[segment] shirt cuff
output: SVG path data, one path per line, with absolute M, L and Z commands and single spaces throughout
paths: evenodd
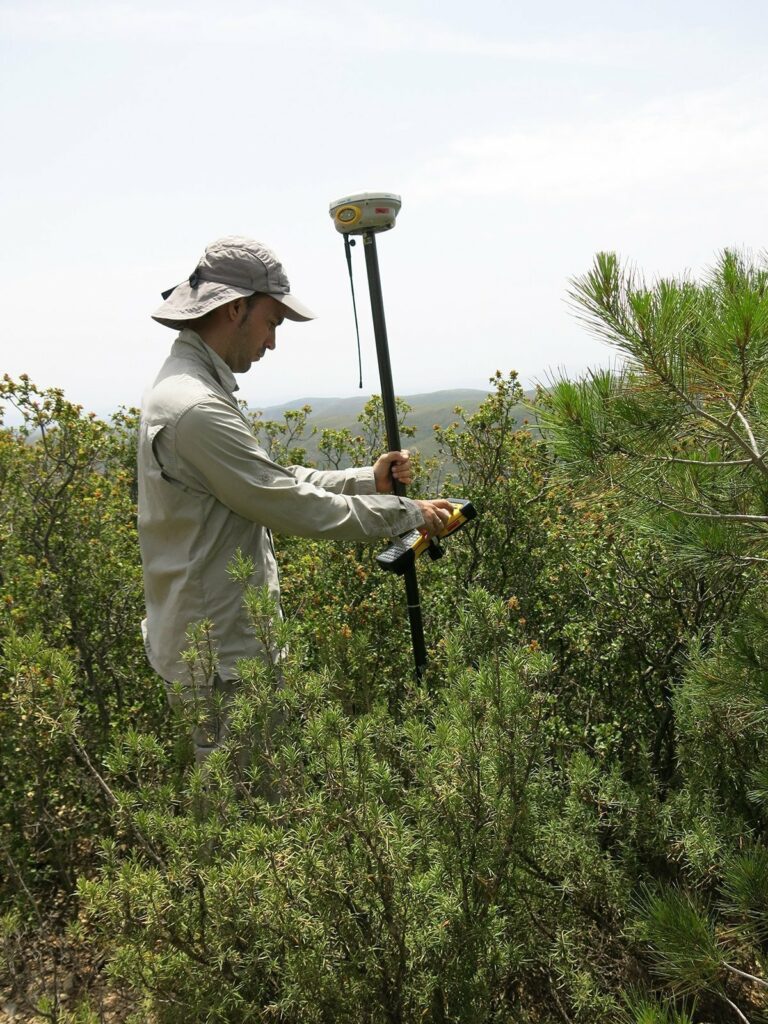
M 404 515 L 407 519 L 407 523 L 400 532 L 401 533 L 424 526 L 424 520 L 421 510 L 412 499 L 403 496 L 398 498 Z

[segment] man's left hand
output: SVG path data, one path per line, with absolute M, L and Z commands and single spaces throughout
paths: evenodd
M 406 486 L 413 482 L 413 469 L 410 460 L 410 454 L 407 450 L 386 453 L 378 458 L 374 465 L 373 469 L 377 492 L 382 493 L 391 493 L 393 489 L 393 480 Z

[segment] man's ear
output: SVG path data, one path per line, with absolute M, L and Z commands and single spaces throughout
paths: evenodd
M 238 321 L 246 307 L 246 299 L 239 297 L 226 304 L 227 315 L 228 319 L 232 322 Z

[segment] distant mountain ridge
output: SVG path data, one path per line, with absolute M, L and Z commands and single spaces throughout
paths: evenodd
M 343 421 L 355 420 L 371 396 L 365 394 L 346 398 L 324 397 L 309 397 L 297 399 L 277 405 L 266 407 L 261 410 L 264 419 L 275 420 L 281 419 L 286 411 L 296 410 L 308 405 L 313 409 L 309 419 L 315 427 L 322 420 L 322 425 L 338 429 Z M 412 409 L 414 413 L 423 413 L 427 408 L 446 409 L 452 410 L 458 405 L 474 411 L 490 392 L 480 389 L 451 389 L 432 392 L 400 396 Z
M 414 427 L 416 432 L 413 438 L 408 440 L 408 446 L 421 452 L 424 457 L 436 454 L 433 425 L 447 426 L 457 419 L 455 410 L 458 405 L 468 414 L 474 413 L 490 392 L 483 390 L 466 388 L 445 390 L 400 396 L 411 408 L 406 420 L 407 424 Z M 307 405 L 313 409 L 307 420 L 308 427 L 316 429 L 318 439 L 323 429 L 349 429 L 353 435 L 360 433 L 357 418 L 370 398 L 370 393 L 346 398 L 306 397 L 261 409 L 262 419 L 281 421 L 287 411 L 299 409 Z M 318 452 L 311 438 L 306 445 L 310 458 L 315 458 Z M 519 420 L 527 417 L 527 411 L 521 405 Z

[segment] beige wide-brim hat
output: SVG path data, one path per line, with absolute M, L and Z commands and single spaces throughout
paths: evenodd
M 234 299 L 250 296 L 256 292 L 269 295 L 282 304 L 284 317 L 296 321 L 307 321 L 315 318 L 315 314 L 290 293 L 290 284 L 281 263 L 272 251 L 254 240 L 238 236 L 229 236 L 218 240 L 207 247 L 195 270 L 186 281 L 163 293 L 164 302 L 151 316 L 160 324 L 180 331 L 187 323 Z

